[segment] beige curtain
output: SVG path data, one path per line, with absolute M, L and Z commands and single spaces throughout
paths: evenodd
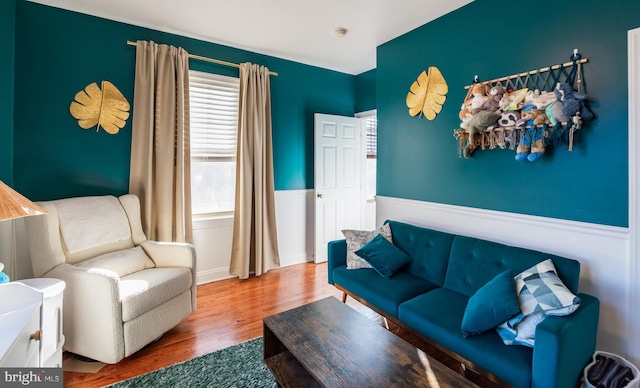
M 143 228 L 148 238 L 159 241 L 192 242 L 190 165 L 189 122 L 188 54 L 185 49 L 143 41 L 137 41 L 133 112 L 132 137 L 129 192 L 139 196 L 141 203 Z
M 240 81 L 236 183 L 233 240 L 230 273 L 246 279 L 252 271 L 257 276 L 279 266 L 279 258 L 276 229 L 273 167 L 270 88 L 269 72 L 268 68 L 244 62 L 240 67 Z

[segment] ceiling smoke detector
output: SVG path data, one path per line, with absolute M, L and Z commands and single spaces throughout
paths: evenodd
M 343 37 L 347 34 L 348 30 L 345 28 L 339 28 L 335 30 L 335 34 L 338 38 L 342 38 Z

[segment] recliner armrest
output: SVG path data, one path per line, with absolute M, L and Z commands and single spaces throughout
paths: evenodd
M 548 387 L 575 387 L 583 369 L 591 359 L 596 347 L 596 341 L 599 315 L 600 303 L 596 297 L 586 294 L 577 294 L 581 301 L 580 307 L 572 314 L 568 316 L 551 316 L 539 323 L 536 329 L 534 350 L 533 354 L 532 377 L 531 387 L 535 388 Z
M 335 240 L 328 243 L 328 283 L 330 284 L 334 284 L 333 278 L 332 274 L 334 269 L 340 266 L 346 265 L 346 238 L 341 240 Z
M 115 272 L 102 269 L 75 266 L 68 264 L 59 264 L 42 276 L 63 280 L 66 284 L 63 298 L 64 310 L 63 331 L 66 337 L 64 349 L 79 354 L 99 354 L 100 362 L 115 363 L 124 357 L 124 351 L 122 313 L 120 299 L 119 278 Z
M 192 244 L 172 242 L 159 242 L 151 240 L 147 240 L 139 244 L 145 252 L 155 263 L 157 267 L 182 267 L 191 269 L 192 277 L 191 297 L 192 311 L 197 310 L 197 290 L 196 253 L 195 248 Z
M 196 258 L 195 247 L 191 244 L 186 243 L 164 242 L 159 242 L 150 240 L 146 240 L 140 244 L 140 245 L 148 256 L 153 260 L 157 267 L 183 267 L 195 270 L 196 266 Z

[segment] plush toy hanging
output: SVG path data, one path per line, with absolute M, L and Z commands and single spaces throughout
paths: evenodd
M 515 160 L 535 162 L 542 158 L 548 145 L 568 144 L 568 150 L 572 150 L 574 132 L 581 128 L 582 122 L 593 119 L 593 114 L 587 107 L 586 83 L 584 81 L 582 64 L 587 62 L 575 49 L 570 61 L 565 63 L 480 83 L 476 77 L 473 85 L 467 86 L 469 90 L 462 105 L 459 115 L 461 122 L 460 129 L 454 131 L 454 135 L 459 141 L 459 153 L 468 159 L 476 148 L 488 148 L 492 149 L 496 147 L 516 149 Z

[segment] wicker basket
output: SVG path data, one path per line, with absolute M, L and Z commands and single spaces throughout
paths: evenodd
M 592 362 L 586 366 L 583 373 L 584 385 L 582 385 L 586 388 L 597 388 L 589 382 L 587 378 L 587 374 L 590 369 L 596 362 L 596 357 L 599 355 L 605 356 L 614 360 L 621 364 L 621 365 L 629 367 L 632 370 L 634 377 L 624 388 L 640 388 L 640 372 L 636 366 L 631 363 L 627 360 L 615 354 L 609 353 L 602 351 L 596 351 L 592 357 Z

